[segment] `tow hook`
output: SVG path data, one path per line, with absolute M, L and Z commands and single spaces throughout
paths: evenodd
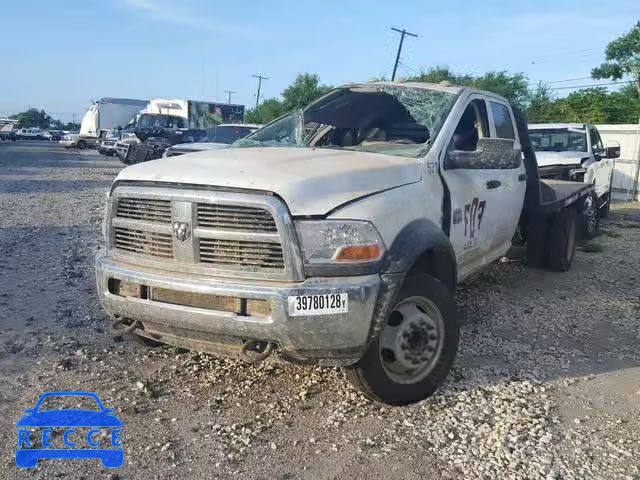
M 124 324 L 126 319 L 122 317 L 117 317 L 111 324 L 111 335 L 117 338 L 120 338 L 130 333 L 138 327 L 138 320 L 134 320 L 131 324 L 119 329 L 118 327 Z
M 254 340 L 247 340 L 242 344 L 241 351 L 244 361 L 250 364 L 254 364 L 263 361 L 273 353 L 275 346 L 273 342 Z

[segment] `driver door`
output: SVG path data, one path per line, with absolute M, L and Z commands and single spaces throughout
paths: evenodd
M 442 159 L 442 175 L 450 193 L 450 238 L 457 258 L 459 277 L 463 278 L 496 258 L 505 254 L 509 247 L 518 222 L 525 194 L 526 178 L 520 147 L 510 107 L 501 100 L 485 97 L 479 94 L 471 94 L 458 113 L 457 124 L 449 133 L 450 139 Z

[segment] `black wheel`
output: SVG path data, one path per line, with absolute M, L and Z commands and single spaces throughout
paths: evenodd
M 83 140 L 81 140 L 77 142 L 77 147 L 82 150 L 86 148 L 86 142 Z
M 599 230 L 600 216 L 598 198 L 594 191 L 584 200 L 582 216 L 583 221 L 582 226 L 583 227 L 582 231 L 585 238 L 592 239 L 596 236 Z
M 557 213 L 552 222 L 549 244 L 549 267 L 555 271 L 567 271 L 570 267 L 575 253 L 576 243 L 576 224 L 577 214 L 574 209 L 568 208 Z
M 601 205 L 599 210 L 600 218 L 607 218 L 609 214 L 610 210 L 611 200 L 611 194 L 610 192 L 605 195 L 603 199 L 604 205 Z
M 460 330 L 458 317 L 452 295 L 446 286 L 432 276 L 422 273 L 411 273 L 406 277 L 394 305 L 384 323 L 378 336 L 369 346 L 363 357 L 354 365 L 346 369 L 347 379 L 370 399 L 392 405 L 405 405 L 420 401 L 433 394 L 444 381 L 454 361 L 458 346 Z
M 138 334 L 134 331 L 132 336 L 134 340 L 138 343 L 147 347 L 156 348 L 161 346 L 164 345 L 163 343 Z

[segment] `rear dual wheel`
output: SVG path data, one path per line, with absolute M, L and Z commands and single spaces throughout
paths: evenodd
M 422 273 L 411 273 L 406 278 L 400 290 L 394 306 L 385 320 L 378 337 L 372 341 L 362 359 L 346 371 L 347 379 L 371 399 L 392 405 L 404 405 L 420 401 L 433 394 L 444 381 L 454 361 L 458 346 L 460 327 L 452 294 L 446 286 L 432 276 Z

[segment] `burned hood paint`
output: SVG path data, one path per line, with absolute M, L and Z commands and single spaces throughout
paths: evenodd
M 390 188 L 419 181 L 420 177 L 420 163 L 417 159 L 370 153 L 328 149 L 302 148 L 258 147 L 254 148 L 234 148 L 200 152 L 157 160 L 131 166 L 121 171 L 115 181 L 135 181 L 185 184 L 267 191 L 275 193 L 284 199 L 293 215 L 321 215 L 349 201 Z

